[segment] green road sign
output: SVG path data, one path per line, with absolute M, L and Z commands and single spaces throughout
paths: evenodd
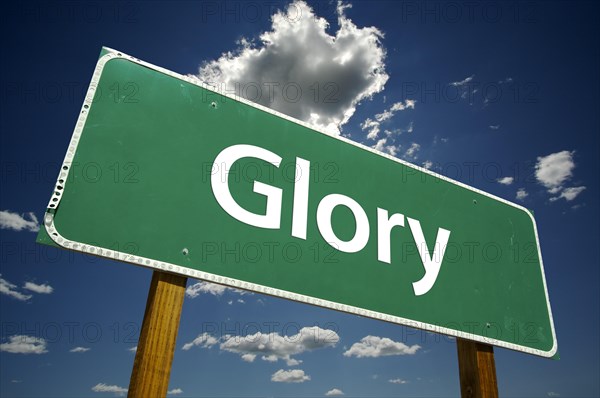
M 70 249 L 328 308 L 549 357 L 555 355 L 557 347 L 535 222 L 529 210 L 338 136 L 331 136 L 299 121 L 234 96 L 221 94 L 192 77 L 183 76 L 109 49 L 104 49 L 97 65 L 46 214 L 38 241 Z

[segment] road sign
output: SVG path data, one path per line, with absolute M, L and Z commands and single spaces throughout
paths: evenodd
M 45 217 L 38 241 L 82 252 L 377 319 L 548 357 L 555 355 L 557 347 L 535 222 L 530 212 L 520 206 L 338 136 L 329 135 L 302 122 L 234 96 L 220 93 L 193 77 L 180 75 L 110 49 L 104 49 L 98 62 Z

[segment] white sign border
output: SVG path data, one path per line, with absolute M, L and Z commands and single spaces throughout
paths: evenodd
M 341 136 L 336 136 L 306 123 L 261 105 L 249 101 L 240 97 L 218 91 L 193 76 L 184 76 L 109 48 L 103 47 L 106 54 L 99 58 L 95 69 L 78 119 L 50 201 L 44 219 L 44 225 L 51 239 L 60 247 L 85 253 L 203 280 L 210 282 L 278 297 L 393 323 L 428 331 L 493 345 L 543 357 L 553 357 L 557 351 L 557 342 L 541 253 L 536 222 L 531 213 L 524 207 L 405 161 L 363 145 Z M 104 66 L 113 59 L 124 59 L 186 82 L 268 113 L 290 121 L 388 159 L 514 207 L 525 212 L 531 218 L 534 229 L 553 341 L 553 348 L 549 351 L 544 351 L 487 337 L 438 326 L 329 301 L 217 275 L 143 257 L 78 242 L 67 239 L 60 234 L 54 224 L 54 211 L 58 208 L 78 144 L 93 101 Z

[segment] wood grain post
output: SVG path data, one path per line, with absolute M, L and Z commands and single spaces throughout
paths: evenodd
M 169 379 L 181 314 L 187 280 L 185 277 L 154 270 L 152 278 L 141 331 L 136 353 L 128 391 L 128 398 L 153 398 L 166 397 L 169 384 Z
M 457 345 L 461 394 L 462 398 L 498 398 L 498 391 L 493 346 L 485 344 L 457 338 Z

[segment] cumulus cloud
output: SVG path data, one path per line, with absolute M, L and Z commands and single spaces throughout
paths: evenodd
M 115 385 L 108 385 L 104 383 L 98 383 L 98 384 L 92 387 L 91 390 L 95 392 L 108 392 L 113 393 L 116 395 L 123 395 L 127 393 L 128 389 Z
M 351 357 L 354 356 L 358 358 L 369 357 L 375 357 L 399 355 L 414 355 L 421 347 L 418 345 L 408 346 L 401 342 L 396 342 L 388 338 L 368 335 L 352 345 L 343 355 L 347 357 Z
M 575 187 L 565 188 L 561 193 L 559 196 L 550 198 L 550 201 L 555 201 L 560 199 L 563 198 L 567 201 L 571 201 L 575 199 L 578 195 L 586 189 L 585 185 L 579 187 Z
M 5 352 L 19 354 L 40 354 L 47 353 L 47 344 L 45 339 L 31 336 L 23 335 L 16 335 L 9 337 L 9 342 L 0 344 L 0 351 Z
M 388 383 L 397 384 L 407 384 L 408 382 L 408 381 L 398 378 L 397 379 L 393 379 L 387 380 L 390 382 Z
M 519 188 L 516 194 L 516 199 L 522 201 L 527 197 L 529 196 L 529 195 L 524 188 Z
M 26 282 L 23 287 L 24 289 L 32 291 L 39 294 L 48 294 L 52 293 L 54 289 L 49 285 L 45 284 L 43 284 L 39 285 L 32 282 Z
M 508 177 L 503 177 L 498 179 L 497 182 L 504 185 L 510 185 L 514 182 L 514 178 L 512 177 L 506 176 Z
M 195 346 L 203 348 L 209 348 L 220 342 L 219 349 L 240 355 L 241 359 L 246 362 L 252 362 L 258 357 L 264 361 L 270 362 L 285 361 L 288 366 L 295 366 L 302 362 L 291 357 L 301 353 L 327 347 L 334 347 L 339 340 L 338 334 L 332 330 L 315 327 L 303 327 L 297 334 L 289 336 L 282 336 L 275 332 L 267 334 L 261 333 L 252 334 L 245 336 L 224 335 L 218 339 L 204 332 L 193 341 L 185 344 L 182 349 L 188 350 Z
M 182 392 L 184 391 L 180 388 L 174 388 L 176 389 L 169 390 L 167 393 L 167 395 L 176 395 L 184 393 Z
M 411 159 L 413 160 L 417 158 L 417 153 L 420 149 L 420 144 L 416 143 L 413 142 L 410 146 L 406 151 L 404 155 L 405 157 L 406 158 Z
M 376 144 L 372 146 L 371 147 L 379 151 L 389 154 L 393 156 L 396 156 L 400 148 L 400 146 L 392 145 L 387 145 L 388 138 L 383 138 L 379 140 L 378 140 Z
M 493 130 L 497 130 L 500 129 L 500 125 L 489 125 L 489 128 Z
M 206 332 L 201 334 L 192 341 L 183 345 L 182 350 L 190 350 L 192 347 L 197 346 L 204 348 L 210 348 L 220 341 Z
M 345 395 L 343 391 L 339 389 L 335 388 L 334 388 L 325 393 L 325 396 L 341 396 Z
M 424 168 L 430 170 L 432 168 L 433 164 L 434 163 L 428 160 L 427 160 L 422 164 Z
M 292 383 L 301 383 L 310 380 L 311 378 L 310 376 L 306 375 L 304 371 L 299 369 L 287 370 L 280 369 L 271 376 L 271 381 L 275 382 Z
M 575 164 L 573 160 L 574 152 L 565 150 L 560 152 L 537 158 L 537 162 L 535 167 L 536 171 L 535 174 L 538 182 L 546 187 L 549 193 L 554 194 L 560 192 L 563 188 L 563 184 L 571 178 Z
M 242 40 L 237 50 L 222 54 L 220 58 L 204 64 L 199 71 L 199 78 L 207 83 L 283 113 L 325 129 L 334 134 L 339 134 L 339 127 L 347 122 L 354 113 L 358 103 L 382 91 L 388 79 L 385 69 L 385 50 L 379 41 L 384 36 L 376 27 L 358 27 L 345 14 L 345 9 L 351 6 L 338 3 L 337 12 L 339 29 L 333 34 L 326 32 L 330 26 L 326 20 L 314 14 L 313 10 L 304 1 L 296 0 L 284 11 L 279 11 L 272 16 L 271 30 L 261 34 L 258 46 L 248 40 Z
M 76 347 L 70 350 L 69 351 L 69 352 L 74 353 L 83 353 L 91 350 L 89 349 L 91 348 L 83 347 Z
M 0 273 L 0 293 L 7 295 L 21 301 L 25 301 L 29 300 L 33 296 L 19 292 L 17 286 L 2 278 Z
M 29 212 L 25 214 L 14 213 L 9 210 L 0 211 L 0 229 L 9 229 L 17 231 L 21 231 L 23 230 L 33 232 L 39 232 L 39 222 L 37 218 L 33 212 Z M 29 220 L 26 219 L 27 216 Z

